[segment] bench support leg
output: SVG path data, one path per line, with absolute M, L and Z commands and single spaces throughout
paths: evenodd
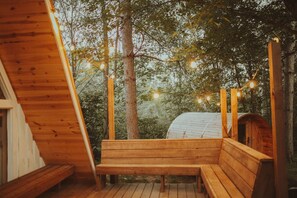
M 197 182 L 198 192 L 201 193 L 202 191 L 202 186 L 201 188 L 202 182 L 201 177 L 200 175 L 196 176 L 197 180 Z
M 119 179 L 118 176 L 119 175 L 110 175 L 110 183 L 113 184 L 117 184 Z
M 164 192 L 165 190 L 165 176 L 163 175 L 161 175 L 160 182 L 160 192 Z
M 97 190 L 99 190 L 99 191 L 105 188 L 106 184 L 106 175 L 98 175 L 96 183 L 97 183 Z

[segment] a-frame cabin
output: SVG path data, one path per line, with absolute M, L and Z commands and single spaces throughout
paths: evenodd
M 44 165 L 51 164 L 70 164 L 75 166 L 75 178 L 89 178 L 94 179 L 94 161 L 80 106 L 72 76 L 62 43 L 59 30 L 54 17 L 51 2 L 42 0 L 15 0 L 11 1 L 0 0 L 0 52 L 1 86 L 4 97 L 0 102 L 0 109 L 7 109 L 8 118 L 7 129 L 8 140 L 6 144 L 7 158 L 6 172 L 2 170 L 7 176 L 6 180 L 9 181 Z M 40 160 L 38 156 L 38 149 L 40 153 Z

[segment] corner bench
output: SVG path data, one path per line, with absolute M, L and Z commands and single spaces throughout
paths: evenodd
M 161 191 L 163 191 L 165 186 L 164 175 L 192 175 L 197 176 L 197 183 L 198 191 L 201 192 L 201 183 L 210 197 L 273 197 L 274 191 L 273 161 L 270 157 L 228 138 L 222 139 L 176 139 L 154 140 L 104 140 L 102 143 L 101 164 L 96 166 L 96 171 L 99 178 L 99 190 L 105 186 L 105 175 L 161 175 Z
M 59 183 L 66 178 L 70 176 L 74 173 L 74 165 L 48 165 L 25 175 L 11 181 L 0 186 L 0 195 L 6 198 L 27 197 L 36 197 L 47 190 Z

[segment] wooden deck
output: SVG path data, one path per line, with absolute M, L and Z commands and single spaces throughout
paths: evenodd
M 49 191 L 40 196 L 39 198 L 65 198 L 69 197 L 84 198 L 105 198 L 103 197 L 110 198 L 170 198 L 202 198 L 205 196 L 201 193 L 197 193 L 197 188 L 195 183 L 174 183 L 166 184 L 165 192 L 160 193 L 160 183 L 129 183 L 112 185 L 108 184 L 106 188 L 100 192 L 96 190 L 95 184 L 82 183 L 72 184 L 62 184 L 62 188 L 59 190 L 56 188 Z

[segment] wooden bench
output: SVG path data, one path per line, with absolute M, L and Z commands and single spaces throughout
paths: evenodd
M 193 175 L 198 176 L 198 191 L 201 192 L 201 181 L 210 197 L 273 197 L 274 189 L 273 162 L 272 158 L 233 140 L 228 138 L 223 139 L 183 139 L 176 140 L 172 139 L 160 140 L 104 140 L 102 143 L 102 149 L 101 164 L 96 166 L 96 171 L 99 178 L 99 189 L 103 188 L 105 184 L 105 175 L 161 175 L 161 191 L 164 190 L 164 175 Z
M 270 157 L 250 148 L 231 139 L 223 139 L 218 165 L 206 165 L 201 168 L 202 179 L 205 187 L 210 197 L 273 197 L 274 193 L 273 161 Z
M 48 165 L 23 176 L 9 182 L 5 184 L 0 186 L 0 195 L 6 198 L 27 197 L 35 197 L 39 195 L 57 184 L 74 173 L 74 165 Z
M 202 164 L 218 164 L 220 149 L 221 149 L 222 139 L 175 139 L 141 140 L 102 140 L 101 160 L 101 164 L 96 166 L 96 171 L 99 178 L 99 189 L 102 189 L 105 185 L 105 175 L 161 175 L 161 191 L 164 191 L 164 175 L 187 175 L 200 176 L 200 168 Z

